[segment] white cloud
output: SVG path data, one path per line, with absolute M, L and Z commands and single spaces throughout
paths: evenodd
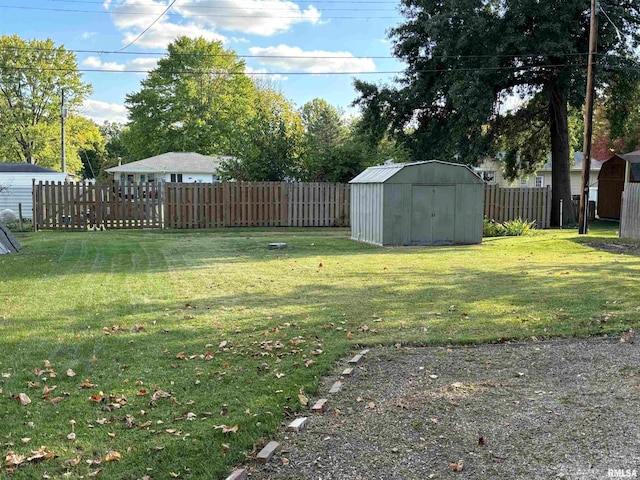
M 82 61 L 82 65 L 91 69 L 106 70 L 124 71 L 126 67 L 124 64 L 120 64 L 116 62 L 104 62 L 98 57 L 94 56 L 90 56 Z
M 80 36 L 84 39 L 87 39 L 92 37 L 96 35 L 98 33 L 96 32 L 85 32 Z
M 281 81 L 287 81 L 289 77 L 278 74 L 269 74 L 268 69 L 255 69 L 246 65 L 245 69 L 245 73 L 256 80 L 263 79 L 276 82 Z
M 131 67 L 133 67 L 137 70 L 142 69 L 149 70 L 154 69 L 157 65 L 159 58 L 142 57 L 140 58 L 135 58 L 127 63 L 127 69 L 135 69 Z
M 230 31 L 263 36 L 269 36 L 289 31 L 293 25 L 301 23 L 320 24 L 321 13 L 313 6 L 302 8 L 292 1 L 284 0 L 182 0 L 174 5 L 152 28 L 136 41 L 136 46 L 150 48 L 164 48 L 178 36 L 202 37 L 208 40 L 228 41 L 219 31 Z M 123 46 L 133 40 L 162 14 L 169 4 L 169 0 L 106 0 L 103 5 L 108 10 L 115 25 L 123 34 Z M 241 42 L 246 40 L 233 36 L 232 41 Z
M 294 2 L 285 0 L 183 0 L 174 7 L 175 11 L 186 18 L 198 18 L 198 21 L 220 30 L 237 31 L 247 34 L 269 36 L 288 31 L 292 25 L 300 23 L 308 23 L 315 24 L 320 21 L 321 13 L 313 6 L 303 9 Z
M 100 125 L 106 121 L 124 123 L 127 121 L 127 110 L 123 105 L 88 99 L 84 101 L 81 114 L 91 119 Z
M 180 36 L 197 37 L 202 37 L 209 41 L 226 41 L 225 37 L 211 30 L 203 28 L 191 23 L 185 24 L 178 24 L 159 21 L 152 29 L 147 32 L 134 43 L 138 47 L 159 49 L 164 48 L 170 43 Z M 135 30 L 125 32 L 122 43 L 126 45 L 137 37 L 140 32 Z
M 310 73 L 337 72 L 372 72 L 376 71 L 376 66 L 373 60 L 369 58 L 354 58 L 352 54 L 348 52 L 310 51 L 304 51 L 298 47 L 292 47 L 284 45 L 269 47 L 250 47 L 251 54 L 257 55 L 271 56 L 275 58 L 259 58 L 258 60 L 261 64 L 287 71 L 300 71 Z M 289 58 L 291 57 L 305 57 L 303 58 Z M 279 56 L 288 58 L 276 58 Z

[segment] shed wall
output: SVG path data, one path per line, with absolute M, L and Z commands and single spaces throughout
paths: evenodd
M 33 206 L 32 191 L 33 179 L 37 182 L 42 181 L 56 182 L 65 180 L 66 174 L 56 172 L 46 173 L 32 173 L 8 172 L 6 173 L 0 173 L 0 187 L 3 187 L 0 192 L 0 211 L 7 209 L 13 210 L 18 215 L 18 206 L 22 203 L 22 208 L 23 218 L 31 219 L 33 215 L 32 210 Z
M 364 183 L 362 184 L 351 184 L 351 239 L 360 241 L 377 245 L 383 245 L 383 210 L 384 188 L 384 184 Z

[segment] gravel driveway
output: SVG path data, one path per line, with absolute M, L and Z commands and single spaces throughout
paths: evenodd
M 283 448 L 267 465 L 251 465 L 250 479 L 351 479 L 586 479 L 635 478 L 634 473 L 640 476 L 640 343 L 634 343 L 633 333 L 621 338 L 610 337 L 517 344 L 422 348 L 388 347 L 371 349 L 354 369 L 354 375 L 344 379 L 342 391 L 329 395 L 330 387 L 347 365 L 348 358 L 336 366 L 332 376 L 322 380 L 319 396 L 329 399 L 330 409 L 324 414 L 305 413 L 309 416 L 308 430 L 299 433 L 282 432 L 275 438 Z

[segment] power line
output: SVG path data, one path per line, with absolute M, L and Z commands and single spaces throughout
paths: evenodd
M 130 42 L 126 45 L 117 51 L 122 51 L 124 50 L 133 44 L 139 39 L 156 24 L 156 22 L 160 20 L 169 10 L 176 2 L 178 0 L 173 0 L 167 7 L 152 23 Z
M 182 8 L 190 10 L 202 11 L 203 10 L 244 10 L 247 6 L 222 6 L 200 5 L 187 5 Z M 365 7 L 359 6 L 360 7 L 344 8 L 322 7 L 321 11 L 361 11 Z M 86 0 L 49 0 L 52 1 L 76 4 L 102 4 L 105 2 L 98 2 Z M 260 7 L 250 6 L 251 11 L 259 10 L 276 11 L 290 11 L 290 8 L 284 8 L 268 7 L 264 8 Z M 339 2 L 327 2 L 330 3 L 344 5 L 350 3 L 356 3 L 361 5 L 367 3 L 379 3 L 396 5 L 394 2 L 370 2 L 366 1 L 360 2 Z M 398 12 L 397 8 L 372 8 L 366 7 L 366 10 L 369 11 L 375 11 Z M 160 8 L 163 6 L 156 3 L 142 3 L 138 2 L 134 6 L 147 6 Z M 307 2 L 315 4 L 323 2 L 313 2 Z M 124 5 L 114 5 L 116 8 Z M 113 10 L 110 11 L 113 13 L 120 13 Z
M 207 75 L 221 76 L 236 75 L 258 76 L 261 75 L 294 75 L 298 76 L 305 75 L 382 75 L 406 73 L 406 70 L 398 71 L 362 71 L 340 72 L 335 71 L 325 72 L 292 72 L 288 71 L 274 72 L 261 72 L 227 71 L 220 72 L 201 70 L 170 70 L 161 73 L 166 74 Z M 549 68 L 584 67 L 583 64 L 549 64 L 545 65 L 496 67 L 480 67 L 412 70 L 410 74 L 423 73 L 477 72 L 514 70 L 515 71 L 525 71 Z M 129 70 L 115 69 L 57 68 L 35 67 L 19 67 L 8 65 L 0 65 L 0 69 L 23 71 L 48 71 L 71 72 L 110 73 L 151 73 L 151 70 Z
M 0 8 L 37 11 L 49 11 L 69 13 L 80 13 L 128 15 L 148 15 L 148 12 L 118 12 L 98 10 L 73 9 L 53 8 L 7 5 L 0 5 Z M 225 14 L 200 14 L 188 15 L 189 18 L 254 18 L 277 19 L 298 19 L 305 18 L 300 15 L 295 16 L 253 15 L 247 15 L 246 13 L 237 15 Z M 398 19 L 398 16 L 379 16 L 366 15 L 362 16 L 322 16 L 325 19 Z
M 296 0 L 296 3 L 300 4 L 304 3 L 313 4 L 370 4 L 398 5 L 398 1 L 378 0 Z M 94 1 L 96 0 L 50 0 L 48 1 L 59 3 L 67 3 L 90 4 L 103 5 L 105 0 Z M 207 9 L 215 9 L 220 7 L 196 5 L 192 5 L 188 8 Z M 157 4 L 150 2 L 148 3 L 138 2 L 137 5 L 143 6 L 147 5 L 152 6 Z
M 204 58 L 215 57 L 259 58 L 305 59 L 392 59 L 403 60 L 399 57 L 393 56 L 332 56 L 318 55 L 314 56 L 310 55 L 247 55 L 235 53 L 205 54 L 206 53 L 171 53 L 171 57 L 200 57 Z M 476 58 L 480 59 L 485 58 L 532 58 L 552 56 L 559 57 L 585 57 L 589 54 L 587 52 L 565 53 L 546 53 L 537 53 L 512 55 L 500 54 L 458 55 L 454 54 L 446 55 L 435 55 L 424 58 L 429 59 L 472 59 Z M 153 56 L 167 56 L 168 52 L 126 52 L 118 50 L 113 51 L 105 50 L 65 49 L 65 51 L 79 54 L 114 55 Z M 57 48 L 43 48 L 26 46 L 22 47 L 14 46 L 0 46 L 0 50 L 57 51 Z M 604 56 L 601 52 L 599 55 Z

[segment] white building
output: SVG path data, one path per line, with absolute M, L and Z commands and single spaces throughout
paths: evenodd
M 208 156 L 190 152 L 170 152 L 164 154 L 106 169 L 106 172 L 113 174 L 114 180 L 120 183 L 170 182 L 195 183 L 193 182 L 212 183 L 219 181 L 218 170 L 223 161 L 232 158 L 223 156 Z
M 52 170 L 47 169 L 33 164 L 21 163 L 0 163 L 0 211 L 7 209 L 14 211 L 17 215 L 19 211 L 19 205 L 22 205 L 23 218 L 32 219 L 32 191 L 33 181 L 37 182 L 64 182 L 67 178 L 66 174 Z

